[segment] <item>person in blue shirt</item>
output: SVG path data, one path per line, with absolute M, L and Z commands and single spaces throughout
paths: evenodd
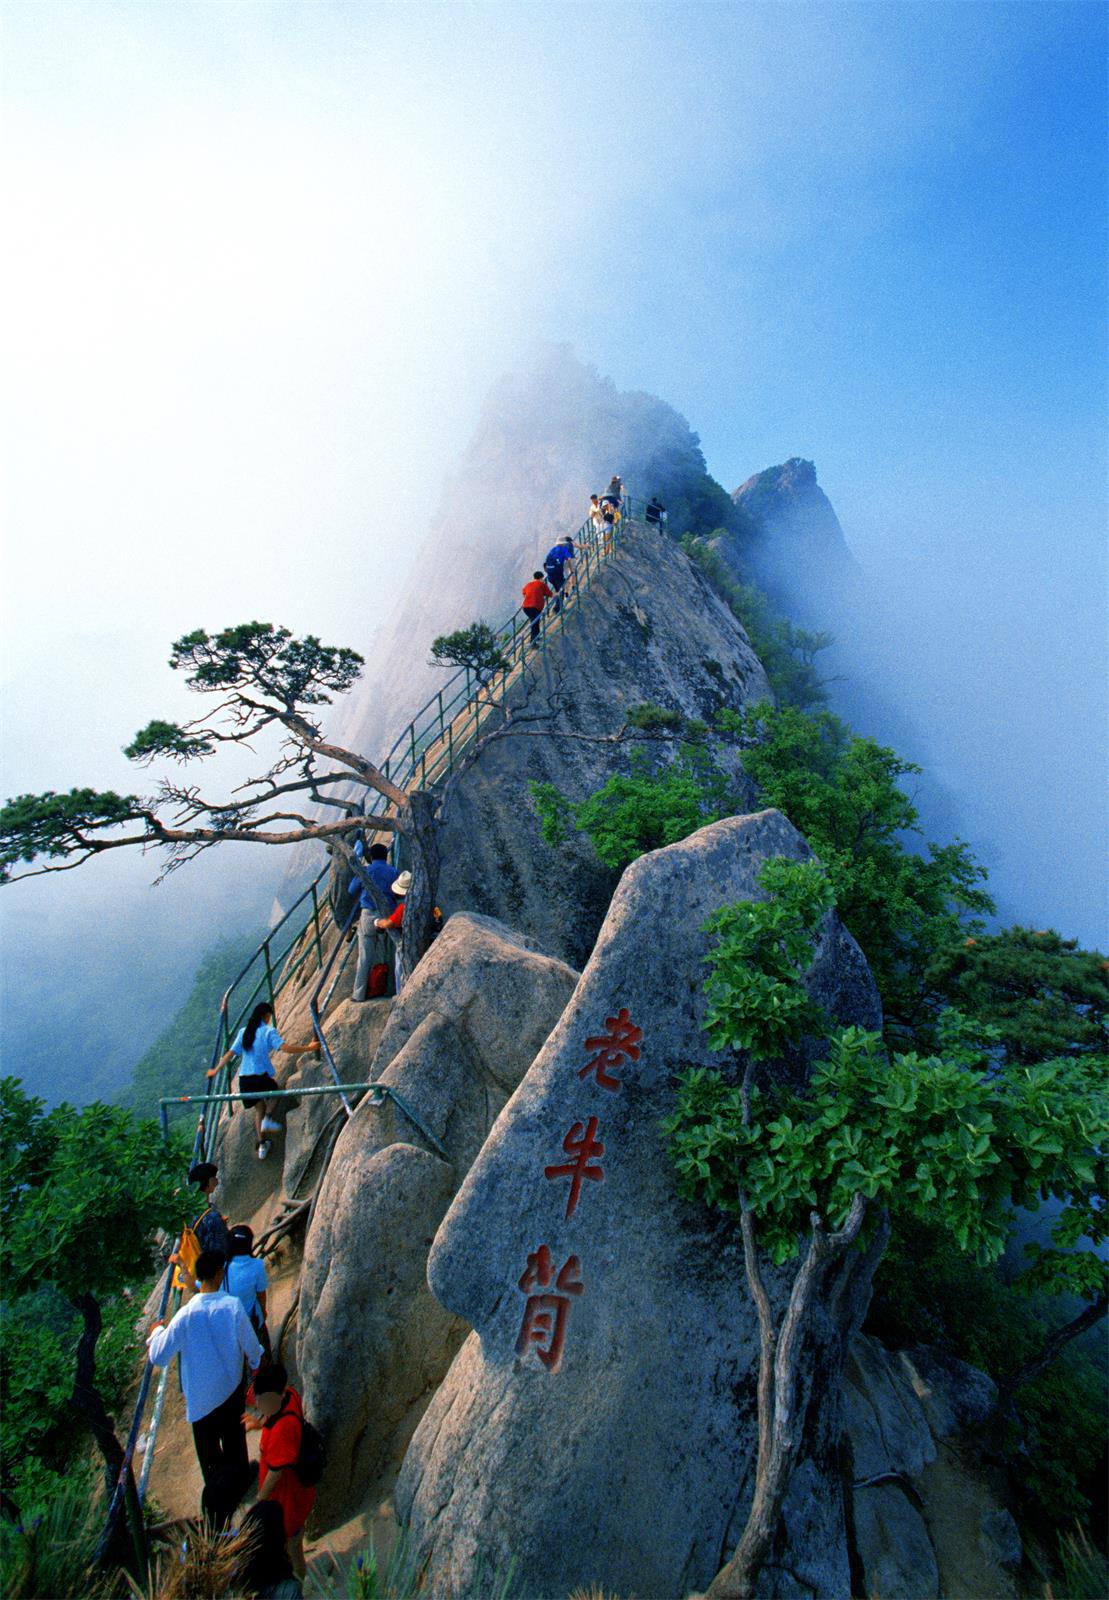
M 262 1346 L 267 1361 L 272 1361 L 272 1353 L 266 1320 L 268 1280 L 264 1261 L 253 1254 L 254 1231 L 246 1224 L 237 1224 L 230 1230 L 229 1239 L 230 1256 L 224 1276 L 224 1289 L 239 1299 Z
M 319 1054 L 321 1045 L 316 1040 L 304 1045 L 287 1045 L 273 1024 L 274 1013 L 272 1004 L 263 1000 L 255 1006 L 246 1024 L 238 1033 L 230 1048 L 208 1072 L 207 1077 L 212 1078 L 237 1055 L 241 1058 L 238 1086 L 244 1108 L 253 1108 L 256 1131 L 258 1160 L 265 1160 L 271 1145 L 265 1134 L 281 1132 L 281 1124 L 276 1119 L 277 1101 L 265 1099 L 266 1092 L 277 1088 L 277 1080 L 270 1056 L 274 1050 L 288 1055 Z
M 576 552 L 572 537 L 568 536 L 566 540 L 552 547 L 544 561 L 544 569 L 547 581 L 555 593 L 554 608 L 555 614 L 560 613 L 562 606 L 562 592 L 566 579 L 565 564 L 575 560 Z
M 347 893 L 360 895 L 358 927 L 358 961 L 352 994 L 354 1001 L 365 1001 L 372 962 L 376 919 L 383 915 L 391 915 L 399 902 L 392 887 L 397 875 L 395 868 L 389 863 L 387 847 L 381 843 L 371 844 L 367 853 L 361 839 L 355 844 L 354 853 L 359 860 L 368 859 L 366 871 L 380 895 L 380 901 L 357 875 L 351 878 Z

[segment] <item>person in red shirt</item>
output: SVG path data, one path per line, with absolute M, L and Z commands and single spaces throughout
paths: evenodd
M 248 1414 L 243 1417 L 244 1426 L 251 1431 L 260 1431 L 259 1480 L 258 1499 L 274 1501 L 281 1508 L 287 1552 L 295 1570 L 302 1578 L 306 1571 L 303 1543 L 303 1530 L 316 1498 L 316 1487 L 303 1485 L 295 1469 L 300 1453 L 304 1419 L 302 1402 L 298 1392 L 289 1386 L 285 1367 L 278 1362 L 259 1370 L 248 1398 L 261 1414 L 258 1418 Z
M 522 590 L 523 598 L 522 609 L 531 622 L 530 638 L 533 644 L 538 641 L 540 626 L 540 617 L 547 600 L 555 593 L 545 580 L 543 572 L 537 570 L 533 575 L 533 579 L 524 585 Z
M 374 920 L 375 929 L 389 933 L 394 940 L 395 948 L 394 973 L 395 979 L 395 991 L 399 995 L 402 985 L 400 961 L 400 942 L 405 905 L 404 898 L 410 888 L 412 880 L 412 872 L 405 870 L 392 883 L 392 892 L 398 899 L 398 903 L 389 917 Z

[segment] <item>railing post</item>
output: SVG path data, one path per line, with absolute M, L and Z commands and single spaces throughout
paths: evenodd
M 275 1005 L 275 994 L 272 967 L 268 937 L 263 943 L 263 950 L 265 962 L 267 985 L 271 1007 Z
M 444 718 L 443 697 L 441 689 L 438 694 L 438 705 L 440 738 L 443 738 L 444 728 Z
M 312 914 L 315 938 L 315 943 L 317 954 L 318 970 L 322 969 L 323 961 L 322 945 L 319 924 L 319 909 L 315 883 L 313 882 L 311 889 L 311 895 L 313 910 Z

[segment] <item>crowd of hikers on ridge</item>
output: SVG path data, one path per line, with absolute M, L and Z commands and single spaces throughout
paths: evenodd
M 246 1223 L 231 1225 L 218 1207 L 219 1171 L 213 1162 L 195 1162 L 187 1175 L 203 1200 L 203 1208 L 171 1257 L 178 1289 L 194 1291 L 167 1324 L 160 1318 L 150 1327 L 147 1344 L 151 1364 L 162 1367 L 179 1355 L 181 1386 L 203 1484 L 201 1512 L 215 1528 L 227 1528 L 256 1475 L 258 1497 L 241 1521 L 256 1532 L 243 1587 L 264 1596 L 299 1596 L 305 1569 L 303 1534 L 323 1469 L 324 1443 L 305 1416 L 301 1398 L 273 1351 L 267 1320 L 268 1281 L 264 1261 L 255 1253 L 253 1229 Z M 397 872 L 385 844 L 358 839 L 353 851 L 364 872 L 349 879 L 348 894 L 357 897 L 357 964 L 351 997 L 358 1002 L 387 994 L 389 964 L 373 960 L 382 934 L 399 941 L 411 872 Z M 229 1047 L 207 1074 L 210 1080 L 239 1057 L 238 1093 L 254 1118 L 257 1157 L 265 1161 L 280 1127 L 274 1055 L 320 1054 L 321 1043 L 287 1044 L 275 1025 L 274 1004 L 259 1001 Z M 522 592 L 532 643 L 539 641 L 542 613 L 549 602 L 558 616 L 578 552 L 572 535 L 553 546 Z M 626 505 L 622 480 L 615 474 L 604 493 L 590 496 L 589 528 L 604 554 L 609 554 Z M 655 495 L 646 508 L 645 521 L 659 528 L 666 512 Z M 259 1434 L 258 1462 L 251 1464 L 247 1433 Z M 400 989 L 399 953 L 394 983 Z
M 173 1258 L 176 1284 L 194 1291 L 168 1323 L 157 1318 L 148 1332 L 147 1349 L 151 1364 L 160 1368 L 179 1356 L 181 1389 L 203 1483 L 201 1514 L 215 1529 L 227 1528 L 256 1477 L 257 1499 L 242 1521 L 256 1530 L 251 1557 L 253 1577 L 243 1576 L 250 1593 L 299 1596 L 304 1572 L 303 1531 L 313 1505 L 324 1462 L 323 1441 L 305 1417 L 301 1398 L 280 1361 L 274 1359 L 267 1321 L 267 1275 L 264 1261 L 255 1254 L 253 1230 L 244 1222 L 231 1226 L 218 1209 L 219 1171 L 213 1163 L 201 1161 L 190 1168 L 189 1179 L 203 1196 L 204 1208 L 193 1226 L 184 1230 Z M 251 1463 L 247 1433 L 258 1433 L 258 1459 Z
M 573 566 L 578 554 L 573 537 L 568 536 L 549 550 L 541 570 L 536 570 L 522 588 L 522 609 L 530 624 L 530 641 L 534 646 L 539 644 L 543 613 L 549 602 L 554 616 L 562 613 L 563 591 L 573 574 Z M 597 541 L 603 557 L 611 554 L 615 535 L 626 509 L 624 485 L 619 475 L 614 474 L 604 494 L 591 494 L 587 520 L 591 535 Z M 645 508 L 645 519 L 651 525 L 661 527 L 667 516 L 656 494 Z

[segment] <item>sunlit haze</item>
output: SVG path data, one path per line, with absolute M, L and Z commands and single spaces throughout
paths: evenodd
M 4 794 L 76 784 L 136 786 L 120 748 L 142 722 L 187 709 L 165 658 L 182 631 L 259 617 L 365 650 L 391 610 L 490 384 L 541 340 L 565 342 L 622 388 L 655 392 L 688 417 L 725 489 L 790 456 L 812 458 L 859 561 L 889 592 L 888 692 L 928 725 L 944 783 L 966 803 L 963 830 L 996 870 L 1007 917 L 1105 939 L 1105 9 L 1098 4 L 560 4 L 20 3 L 1 7 L 3 256 Z M 62 972 L 79 972 L 87 930 L 112 898 L 145 895 L 153 863 L 108 861 L 4 893 L 8 945 L 39 928 Z M 178 972 L 165 952 L 194 900 L 216 921 L 211 862 L 188 890 L 173 883 L 146 899 L 160 953 L 140 979 L 165 999 L 179 992 L 212 928 L 189 927 Z M 251 907 L 278 865 L 237 859 L 228 868 Z

